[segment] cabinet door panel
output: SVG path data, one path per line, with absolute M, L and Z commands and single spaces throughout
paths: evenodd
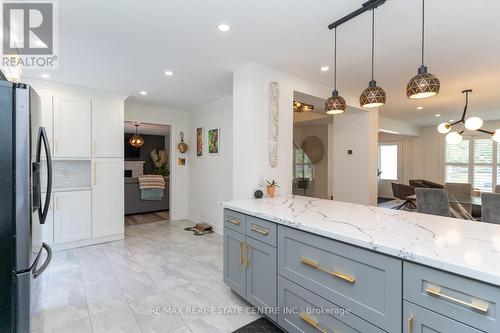
M 77 191 L 75 192 L 62 192 L 54 193 L 54 243 L 57 244 L 68 242 L 90 239 L 91 235 L 91 191 Z
M 51 92 L 47 91 L 37 91 L 40 97 L 41 107 L 41 125 L 45 128 L 49 141 L 49 143 L 52 153 L 54 149 L 53 134 L 53 96 Z M 33 147 L 35 148 L 37 143 L 36 141 L 38 133 L 36 128 L 36 133 L 33 133 L 35 140 L 33 140 Z M 42 154 L 44 157 L 45 153 L 42 148 Z
M 247 246 L 247 263 L 246 298 L 249 302 L 255 306 L 262 307 L 276 307 L 277 303 L 277 286 L 276 281 L 277 277 L 276 248 L 248 237 L 246 238 Z M 269 313 L 268 316 L 276 322 L 276 313 Z
M 90 98 L 77 96 L 56 94 L 54 97 L 54 157 L 91 157 L 91 102 Z
M 403 333 L 480 333 L 483 332 L 438 314 L 409 302 L 404 301 L 403 308 L 404 315 L 403 318 Z
M 122 157 L 124 154 L 124 118 L 123 103 L 112 102 L 97 100 L 92 100 L 92 153 L 94 157 Z
M 116 159 L 94 159 L 92 196 L 93 206 L 92 233 L 93 238 L 119 234 L 123 234 L 124 230 L 124 187 L 123 172 L 124 164 L 122 159 L 114 158 Z
M 246 278 L 245 273 L 246 271 L 244 263 L 244 253 L 245 235 L 234 231 L 226 227 L 224 229 L 224 271 L 223 278 L 225 283 L 234 291 L 245 298 L 246 292 Z

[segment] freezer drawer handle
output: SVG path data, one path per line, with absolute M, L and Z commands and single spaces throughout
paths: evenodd
M 40 276 L 46 269 L 49 265 L 52 257 L 52 251 L 50 247 L 50 246 L 45 243 L 42 243 L 42 247 L 39 252 L 35 260 L 32 265 L 32 273 L 34 278 L 36 278 Z M 37 269 L 37 265 L 42 253 L 42 249 L 45 249 L 47 253 L 47 257 L 45 261 L 40 268 Z

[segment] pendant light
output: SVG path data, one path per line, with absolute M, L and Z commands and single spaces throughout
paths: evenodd
M 325 112 L 332 115 L 344 113 L 346 109 L 346 103 L 343 97 L 339 95 L 339 94 L 336 88 L 336 81 L 337 73 L 336 62 L 337 40 L 337 28 L 335 28 L 334 56 L 334 89 L 332 92 L 332 97 L 328 98 L 325 103 Z
M 137 123 L 133 125 L 135 125 L 135 135 L 129 140 L 129 144 L 134 147 L 137 148 L 141 147 L 144 143 L 144 139 L 138 134 L 138 130 L 139 124 Z
M 372 11 L 372 51 L 371 58 L 371 80 L 369 84 L 368 88 L 363 91 L 360 97 L 360 103 L 361 107 L 370 108 L 379 107 L 385 104 L 386 100 L 386 92 L 382 88 L 377 86 L 374 77 L 374 35 L 375 7 Z
M 426 98 L 434 96 L 438 94 L 440 90 L 440 83 L 439 79 L 432 74 L 427 72 L 427 68 L 424 64 L 424 54 L 425 32 L 425 0 L 422 0 L 422 22 L 421 53 L 421 57 L 422 63 L 418 70 L 418 74 L 409 80 L 406 89 L 406 94 L 408 98 L 413 99 L 419 99 Z

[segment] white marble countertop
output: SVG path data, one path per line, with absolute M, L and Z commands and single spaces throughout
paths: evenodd
M 296 196 L 274 198 L 235 200 L 221 203 L 223 207 L 323 236 L 414 262 L 419 263 L 500 286 L 500 225 L 461 220 L 342 202 Z

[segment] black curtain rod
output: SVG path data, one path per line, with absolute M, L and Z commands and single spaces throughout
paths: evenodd
M 331 30 L 332 30 L 344 23 L 360 15 L 365 12 L 373 9 L 378 7 L 379 6 L 384 4 L 387 0 L 370 0 L 364 3 L 363 3 L 362 7 L 355 11 L 332 23 L 327 27 Z

